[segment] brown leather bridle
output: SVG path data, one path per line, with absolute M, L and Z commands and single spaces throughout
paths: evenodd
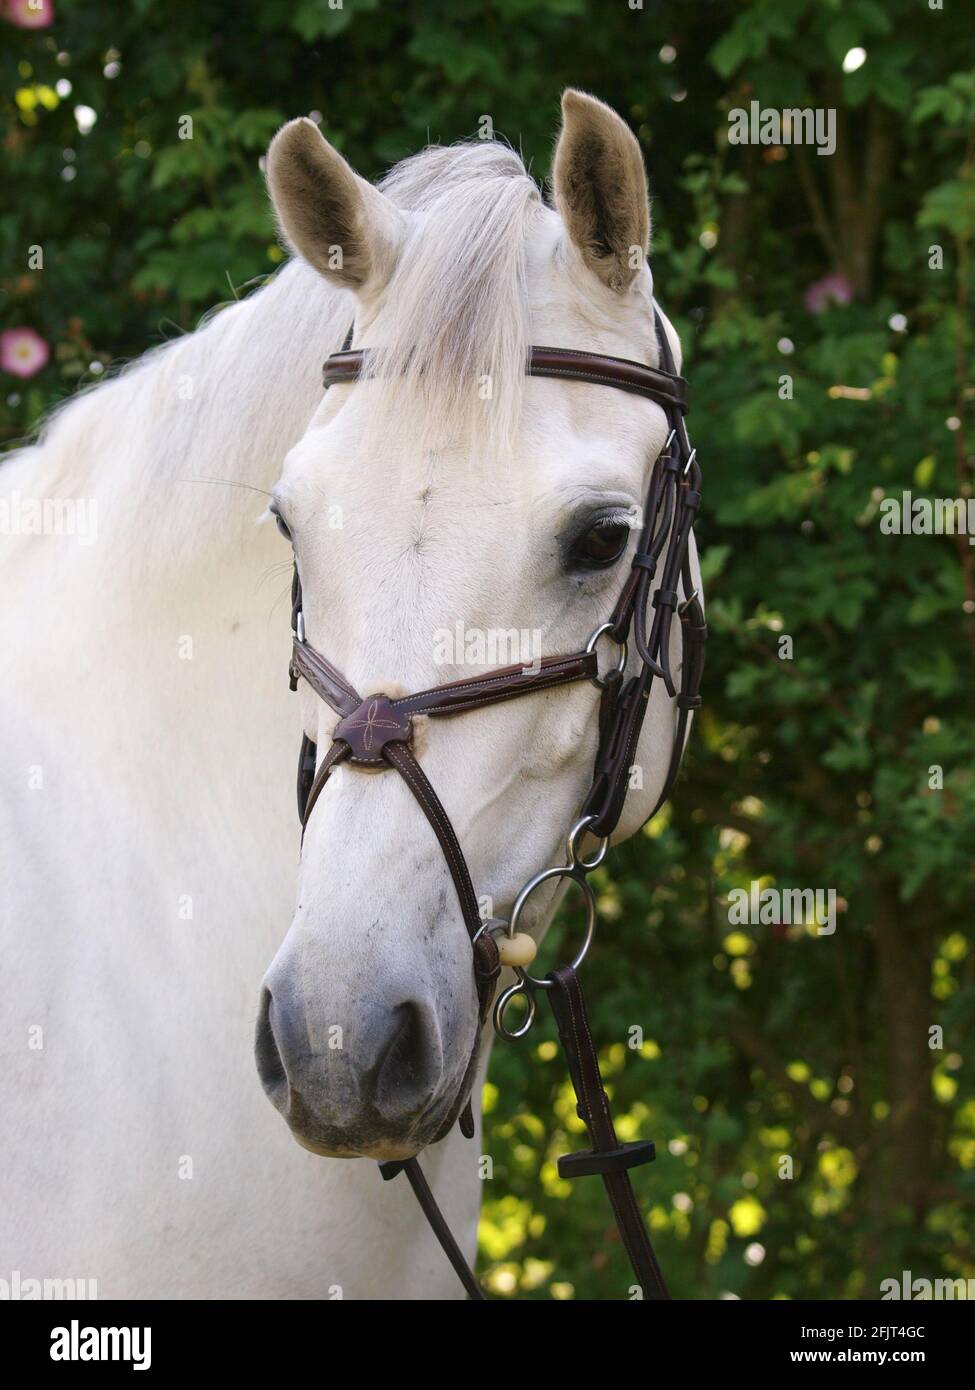
M 305 641 L 300 580 L 295 566 L 292 594 L 293 651 L 290 669 L 292 691 L 301 677 L 339 717 L 330 747 L 319 764 L 316 745 L 304 735 L 299 761 L 298 804 L 303 830 L 329 777 L 336 766 L 395 768 L 405 780 L 432 827 L 446 859 L 472 945 L 475 983 L 481 1026 L 491 1010 L 505 947 L 515 938 L 523 910 L 534 889 L 554 878 L 568 878 L 584 891 L 588 914 L 585 943 L 574 960 L 538 980 L 522 966 L 515 967 L 516 982 L 499 997 L 493 1013 L 495 1029 L 504 1038 L 523 1037 L 534 1019 L 536 991 L 543 991 L 551 1003 L 578 1103 L 593 1149 L 560 1158 L 557 1171 L 566 1179 L 599 1173 L 606 1185 L 618 1228 L 644 1298 L 669 1299 L 627 1171 L 656 1157 L 650 1140 L 620 1145 L 613 1125 L 577 972 L 595 929 L 595 900 L 586 875 L 601 862 L 622 812 L 653 681 L 659 677 L 676 706 L 675 732 L 665 785 L 651 815 L 668 799 L 679 770 L 690 712 L 700 706 L 706 628 L 698 592 L 692 588 L 689 541 L 701 498 L 701 471 L 685 430 L 686 382 L 678 374 L 658 309 L 653 310 L 661 367 L 655 368 L 620 358 L 548 347 L 530 348 L 526 374 L 609 386 L 649 398 L 664 408 L 670 432 L 651 472 L 639 543 L 617 604 L 581 652 L 543 658 L 531 668 L 511 666 L 400 697 L 373 694 L 364 699 L 333 665 Z M 592 782 L 567 840 L 567 863 L 537 873 L 519 892 L 509 921 L 482 918 L 464 854 L 446 812 L 411 748 L 413 714 L 438 719 L 586 679 L 601 689 L 597 751 Z M 416 1159 L 380 1163 L 384 1179 L 404 1171 L 438 1239 L 472 1299 L 485 1298 L 436 1204 Z M 352 328 L 343 349 L 324 363 L 324 385 L 355 381 L 369 372 L 367 353 L 350 349 Z M 460 1093 L 439 1140 L 457 1119 L 467 1138 L 475 1133 L 469 1093 L 476 1072 L 480 1029 Z M 668 661 L 674 613 L 681 622 L 682 654 L 679 689 Z M 604 636 L 619 647 L 617 667 L 600 676 L 596 645 Z M 516 1029 L 505 1026 L 506 1009 L 517 995 L 527 1003 L 526 1017 Z M 625 679 L 630 633 L 640 659 L 637 673 Z M 599 850 L 587 860 L 579 847 L 585 833 L 601 838 Z M 650 594 L 659 567 L 660 586 Z

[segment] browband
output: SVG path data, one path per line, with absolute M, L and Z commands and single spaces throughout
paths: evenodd
M 683 378 L 628 359 L 575 350 L 540 346 L 531 346 L 525 372 L 529 376 L 567 379 L 611 386 L 650 399 L 663 406 L 687 413 L 687 383 Z M 356 381 L 367 374 L 367 350 L 355 349 L 338 352 L 326 358 L 323 369 L 323 383 L 326 388 L 334 384 Z

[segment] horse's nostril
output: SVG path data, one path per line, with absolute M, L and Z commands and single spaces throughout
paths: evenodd
M 394 1024 L 389 1040 L 382 1049 L 373 1072 L 373 1094 L 371 1098 L 377 1110 L 387 1118 L 392 1119 L 413 1115 L 421 1110 L 435 1090 L 442 1074 L 442 1053 L 439 1034 L 435 1022 L 415 1003 L 411 1001 L 398 1005 L 393 1012 Z
M 436 1010 L 423 999 L 404 998 L 405 991 L 397 988 L 390 1003 L 375 997 L 358 1012 L 351 1026 L 344 1027 L 344 1043 L 333 1049 L 326 1041 L 315 1047 L 309 1035 L 306 1000 L 287 971 L 270 971 L 261 991 L 254 1041 L 255 1060 L 261 1083 L 271 1103 L 295 1130 L 318 1141 L 327 1132 L 331 1140 L 342 1135 L 344 1147 L 351 1147 L 367 1116 L 369 1124 L 401 1128 L 421 1119 L 444 1081 L 443 1046 Z M 316 1036 L 325 1032 L 320 1018 Z
M 268 1096 L 278 1109 L 283 1109 L 287 1104 L 289 1084 L 281 1052 L 274 1032 L 273 1019 L 273 997 L 266 985 L 262 989 L 255 1033 L 255 1059 L 261 1082 Z

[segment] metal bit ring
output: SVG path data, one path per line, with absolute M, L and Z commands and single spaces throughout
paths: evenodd
M 605 634 L 612 631 L 614 624 L 610 622 L 604 622 L 590 635 L 585 648 L 586 654 L 592 654 L 600 638 Z M 627 642 L 615 643 L 620 649 L 620 654 L 615 671 L 621 677 L 627 665 L 628 655 Z M 590 678 L 593 685 L 602 690 L 606 688 L 607 680 L 598 674 Z
M 513 934 L 517 929 L 521 915 L 532 893 L 542 884 L 554 878 L 569 878 L 579 886 L 585 899 L 587 919 L 584 940 L 571 965 L 574 970 L 579 967 L 587 954 L 593 939 L 597 917 L 595 895 L 582 870 L 577 865 L 565 865 L 543 870 L 524 885 L 514 903 L 510 921 L 510 930 Z M 525 969 L 523 976 L 525 981 L 536 988 L 547 989 L 552 988 L 551 981 L 533 976 Z
M 588 860 L 581 857 L 577 843 L 582 836 L 596 819 L 594 813 L 584 817 L 575 823 L 569 832 L 566 843 L 567 856 L 570 866 L 586 873 L 599 866 L 605 858 L 609 848 L 609 836 L 602 837 L 601 842 L 592 859 Z
M 534 1021 L 537 1006 L 533 991 L 526 980 L 523 970 L 516 969 L 517 982 L 506 989 L 496 1000 L 493 1011 L 493 1022 L 496 1033 L 505 1040 L 518 1040 L 529 1031 Z M 527 1004 L 527 1014 L 521 1025 L 513 1029 L 507 1028 L 504 1021 L 507 1010 L 512 1000 L 519 995 L 523 995 Z

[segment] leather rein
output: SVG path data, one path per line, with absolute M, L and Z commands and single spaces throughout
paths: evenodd
M 510 666 L 396 698 L 376 693 L 365 698 L 305 639 L 300 579 L 295 565 L 292 593 L 293 652 L 290 667 L 291 690 L 301 678 L 339 717 L 330 746 L 319 763 L 317 745 L 303 735 L 298 774 L 298 808 L 303 830 L 335 767 L 395 768 L 416 798 L 442 849 L 471 941 L 480 1026 L 492 1012 L 496 1032 L 507 1040 L 525 1036 L 534 1019 L 539 991 L 549 999 L 591 1149 L 560 1158 L 557 1171 L 566 1179 L 599 1174 L 605 1184 L 621 1238 L 645 1299 L 669 1298 L 627 1171 L 656 1157 L 652 1141 L 621 1144 L 615 1132 L 577 972 L 592 939 L 596 921 L 595 897 L 586 875 L 602 861 L 622 811 L 654 679 L 661 679 L 676 708 L 673 744 L 665 783 L 651 817 L 669 797 L 678 773 L 691 711 L 700 707 L 706 628 L 698 592 L 691 587 L 690 536 L 701 499 L 701 471 L 686 431 L 687 383 L 679 376 L 657 306 L 653 310 L 661 367 L 655 368 L 624 359 L 558 348 L 531 347 L 526 374 L 608 386 L 654 400 L 666 413 L 669 433 L 649 480 L 640 539 L 615 607 L 579 652 L 543 658 L 532 667 Z M 597 751 L 591 785 L 566 841 L 566 864 L 541 870 L 520 890 L 508 921 L 482 917 L 464 853 L 444 808 L 411 748 L 414 713 L 436 720 L 587 679 L 600 690 Z M 538 979 L 529 973 L 536 946 L 518 927 L 529 897 L 541 884 L 565 877 L 582 889 L 588 914 L 584 943 L 573 961 Z M 486 1297 L 446 1224 L 415 1158 L 379 1163 L 386 1180 L 404 1171 L 438 1240 L 472 1300 Z M 350 349 L 351 328 L 344 349 L 325 360 L 324 386 L 354 382 L 368 373 L 368 353 Z M 443 1138 L 457 1119 L 464 1136 L 474 1137 L 471 1103 L 481 1026 L 457 1101 L 437 1140 Z M 681 624 L 682 652 L 679 686 L 670 667 L 670 640 L 675 614 Z M 596 647 L 603 638 L 617 647 L 617 665 L 601 675 Z M 516 980 L 493 1002 L 503 964 L 513 967 Z M 517 996 L 526 1008 L 521 1023 L 508 1027 L 508 1007 Z M 587 860 L 580 847 L 587 833 L 601 842 Z M 635 675 L 626 676 L 631 638 L 639 660 Z M 660 585 L 650 594 L 659 568 Z

